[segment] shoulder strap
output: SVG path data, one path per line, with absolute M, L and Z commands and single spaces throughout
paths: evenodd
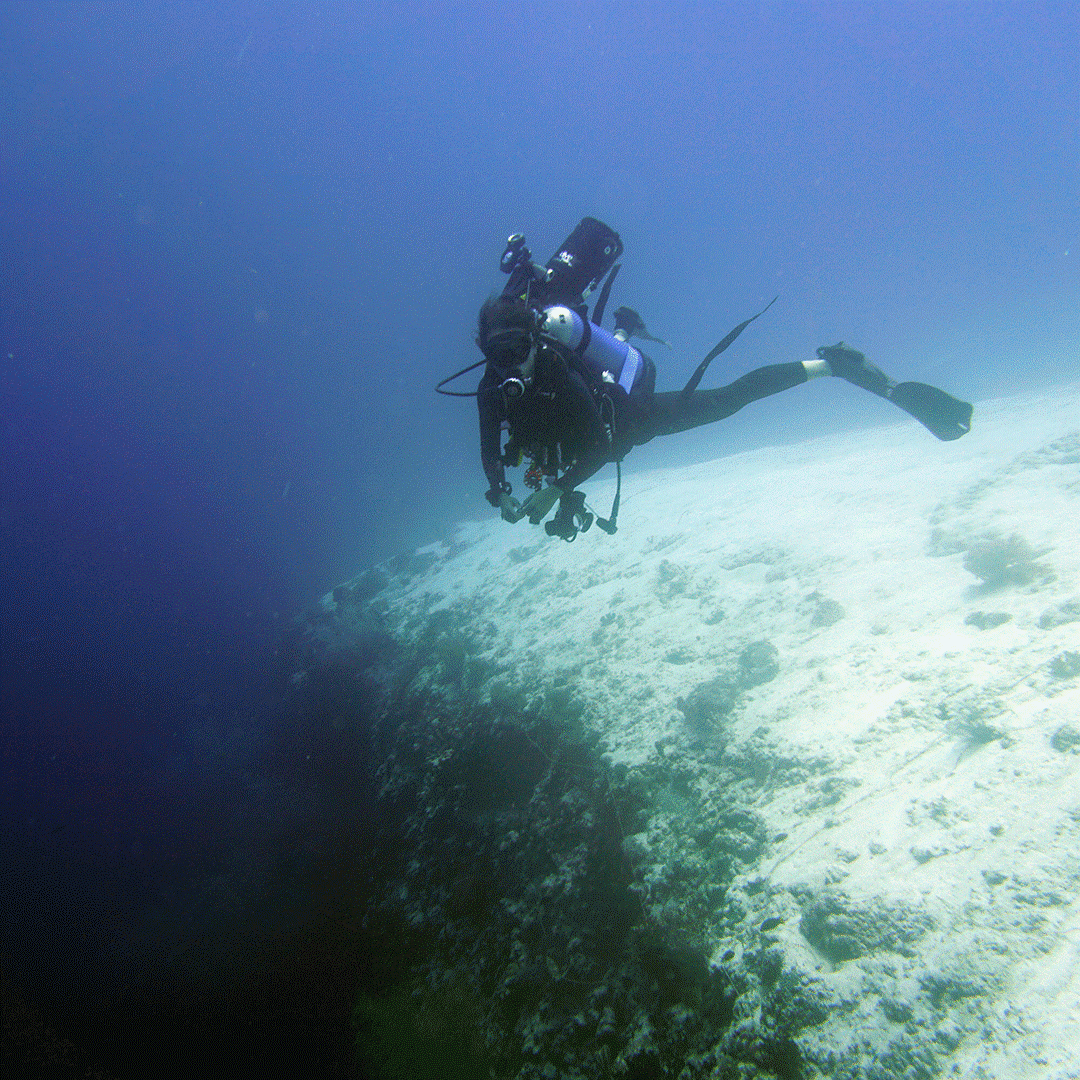
M 592 321 L 599 325 L 601 325 L 613 283 L 621 267 L 621 263 L 616 263 L 609 272 L 606 278 L 599 297 L 595 306 Z

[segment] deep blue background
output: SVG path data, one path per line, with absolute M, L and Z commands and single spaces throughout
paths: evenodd
M 508 233 L 521 230 L 544 260 L 584 213 L 618 228 L 628 248 L 612 304 L 631 303 L 676 351 L 656 350 L 662 389 L 677 388 L 716 339 L 779 292 L 780 300 L 710 372 L 711 385 L 766 362 L 811 358 L 816 345 L 847 339 L 896 376 L 935 382 L 970 400 L 1076 377 L 1080 369 L 1079 22 L 1075 3 L 475 4 L 419 4 L 6 3 L 0 10 L 0 572 L 2 576 L 5 963 L 39 996 L 143 978 L 185 920 L 221 920 L 216 908 L 191 914 L 210 869 L 192 854 L 199 846 L 229 848 L 212 872 L 234 876 L 237 846 L 253 859 L 282 820 L 276 850 L 300 850 L 298 819 L 316 837 L 334 827 L 295 777 L 253 811 L 252 748 L 274 738 L 265 695 L 277 632 L 297 609 L 363 566 L 443 533 L 452 520 L 486 514 L 472 405 L 435 397 L 434 381 L 476 358 L 471 332 Z M 635 452 L 630 465 L 648 467 L 899 419 L 879 401 L 830 379 L 747 409 L 724 425 Z M 60 931 L 77 978 L 45 961 Z M 112 945 L 90 945 L 86 926 L 108 927 Z

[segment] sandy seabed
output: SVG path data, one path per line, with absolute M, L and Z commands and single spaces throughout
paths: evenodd
M 452 939 L 426 973 L 454 971 L 493 1006 L 476 1027 L 509 1075 L 1071 1077 L 1080 1072 L 1080 387 L 978 404 L 970 435 L 942 445 L 913 423 L 626 477 L 617 535 L 592 530 L 567 545 L 526 524 L 464 523 L 453 537 L 349 582 L 325 598 L 294 680 L 302 687 L 324 661 L 367 640 L 365 717 L 372 717 L 380 790 L 411 823 L 415 857 L 388 874 L 383 906 L 398 902 L 406 920 Z M 621 915 L 620 950 L 605 955 L 580 901 L 602 873 L 636 899 Z M 461 904 L 459 871 L 428 866 L 437 836 L 488 868 L 484 899 Z M 563 730 L 582 748 L 580 791 L 556 776 Z M 686 972 L 666 982 L 643 961 L 642 933 Z M 588 832 L 601 830 L 605 807 L 613 808 L 618 856 Z M 591 484 L 590 503 L 606 513 L 614 485 Z M 448 805 L 459 815 L 443 835 L 433 823 Z M 560 800 L 574 802 L 576 820 L 558 825 Z

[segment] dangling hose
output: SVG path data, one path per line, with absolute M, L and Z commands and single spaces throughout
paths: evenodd
M 438 383 L 435 388 L 436 392 L 448 396 L 471 397 L 476 397 L 479 391 L 463 392 L 459 392 L 449 391 L 442 389 L 446 384 L 455 380 L 461 376 L 487 363 L 486 357 L 471 365 L 445 378 Z
M 596 523 L 606 534 L 613 535 L 617 529 L 617 517 L 620 503 L 621 489 L 621 459 L 616 459 L 617 481 L 617 487 L 609 518 L 604 520 L 596 516 Z M 615 438 L 615 412 L 614 403 L 605 395 L 603 399 L 610 410 L 609 433 L 609 441 L 613 443 Z
M 612 535 L 617 531 L 617 517 L 620 505 L 621 487 L 621 461 L 616 461 L 617 477 L 617 487 L 610 514 L 609 519 L 596 518 L 596 523 L 599 528 L 607 534 Z

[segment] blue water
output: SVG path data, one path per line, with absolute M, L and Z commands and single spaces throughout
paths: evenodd
M 627 247 L 611 307 L 630 303 L 675 350 L 655 349 L 661 390 L 677 388 L 726 330 L 781 295 L 708 374 L 710 386 L 764 363 L 811 358 L 817 345 L 851 341 L 894 376 L 936 383 L 969 401 L 1077 376 L 1080 333 L 1080 18 L 1074 3 L 550 4 L 60 3 L 7 1 L 0 10 L 0 625 L 3 671 L 3 961 L 5 978 L 63 1029 L 78 1015 L 107 1016 L 84 1039 L 93 1046 L 125 993 L 159 1019 L 205 951 L 245 950 L 253 971 L 280 961 L 251 946 L 255 926 L 287 943 L 327 913 L 308 887 L 340 845 L 346 811 L 332 780 L 304 772 L 305 737 L 275 720 L 272 674 L 279 629 L 316 596 L 371 563 L 441 535 L 452 520 L 486 515 L 473 404 L 435 397 L 434 382 L 477 358 L 472 338 L 479 303 L 502 283 L 496 269 L 506 235 L 521 230 L 544 260 L 585 213 L 615 226 Z M 898 420 L 882 402 L 830 379 L 756 405 L 721 425 L 634 452 L 631 468 L 707 458 L 752 446 Z M 275 884 L 240 871 L 246 866 L 284 866 Z M 214 890 L 223 879 L 242 896 L 226 904 Z

